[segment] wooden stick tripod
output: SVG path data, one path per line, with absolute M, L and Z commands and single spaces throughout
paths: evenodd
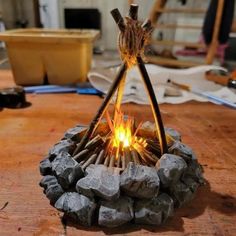
M 83 149 L 93 133 L 96 129 L 98 124 L 105 112 L 107 108 L 112 97 L 118 88 L 118 93 L 115 108 L 115 117 L 116 111 L 120 108 L 121 100 L 123 93 L 125 77 L 126 73 L 128 69 L 128 63 L 124 60 L 110 88 L 110 89 L 97 113 L 89 126 L 86 133 L 83 137 L 81 141 L 74 152 L 74 157 L 76 160 L 76 155 Z M 168 149 L 167 147 L 167 143 L 163 124 L 160 111 L 150 79 L 141 56 L 139 52 L 136 57 L 136 63 L 138 67 L 144 83 L 149 97 L 152 110 L 157 130 L 158 139 L 160 143 L 161 152 L 162 154 L 166 153 Z M 113 9 L 111 13 L 121 32 L 121 33 L 125 31 L 126 27 L 124 20 L 121 15 L 118 9 Z M 134 4 L 131 4 L 129 12 L 129 16 L 132 20 L 137 21 L 138 9 L 138 5 Z M 151 30 L 152 28 L 150 20 L 146 20 L 142 25 L 143 30 L 145 31 Z

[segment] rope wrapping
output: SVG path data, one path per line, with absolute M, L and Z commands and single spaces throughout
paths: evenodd
M 149 40 L 153 30 L 153 28 L 150 28 L 147 30 L 142 27 L 142 23 L 136 20 L 131 19 L 130 17 L 126 17 L 125 19 L 126 23 L 125 29 L 119 33 L 118 40 L 118 46 L 122 60 L 126 62 L 129 68 L 133 67 L 137 62 L 137 56 L 142 56 L 140 57 L 144 58 L 144 53 L 145 47 L 147 44 Z

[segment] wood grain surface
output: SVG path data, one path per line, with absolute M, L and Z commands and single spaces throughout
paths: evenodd
M 90 228 L 80 227 L 69 223 L 65 228 L 60 220 L 61 214 L 51 206 L 38 185 L 41 178 L 38 168 L 39 161 L 45 156 L 50 147 L 56 143 L 67 129 L 79 123 L 87 124 L 93 117 L 103 99 L 93 96 L 82 96 L 74 94 L 65 94 L 61 95 L 27 95 L 27 100 L 33 105 L 23 109 L 4 109 L 0 111 L 0 232 L 1 236 L 10 235 L 92 235 L 116 234 L 129 235 L 236 235 L 236 127 L 236 111 L 229 108 L 208 103 L 200 103 L 194 102 L 177 105 L 160 105 L 165 126 L 173 127 L 182 133 L 183 141 L 194 149 L 205 171 L 206 185 L 200 188 L 196 195 L 195 199 L 184 207 L 176 210 L 174 217 L 170 219 L 162 227 L 152 227 L 127 225 L 117 229 L 109 229 L 96 227 Z M 141 106 L 129 104 L 122 107 L 129 115 L 135 115 L 140 120 L 153 120 L 151 111 L 149 106 Z M 0 88 L 14 85 L 10 71 L 0 71 Z

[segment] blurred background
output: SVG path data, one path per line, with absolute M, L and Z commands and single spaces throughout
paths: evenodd
M 204 45 L 203 28 L 208 14 L 207 25 L 210 17 L 212 28 L 217 17 L 209 9 L 210 4 L 217 6 L 218 0 L 195 1 L 191 0 L 148 0 L 144 1 L 140 0 L 135 1 L 121 0 L 117 1 L 107 0 L 0 0 L 1 32 L 7 29 L 24 28 L 43 28 L 58 29 L 62 28 L 71 29 L 98 29 L 101 33 L 99 40 L 95 42 L 94 54 L 112 55 L 114 58 L 117 48 L 117 28 L 113 21 L 110 14 L 110 10 L 114 8 L 119 8 L 122 15 L 127 14 L 128 5 L 133 2 L 138 3 L 140 7 L 139 16 L 141 21 L 148 17 L 151 18 L 155 26 L 150 47 L 147 49 L 147 53 L 150 57 L 149 61 L 155 64 L 171 67 L 189 67 L 198 64 L 211 64 L 222 65 L 231 70 L 235 69 L 236 51 L 236 12 L 234 8 L 234 0 L 228 0 L 224 2 L 231 2 L 233 7 L 233 16 L 230 25 L 230 31 L 228 36 L 226 32 L 227 42 L 215 47 L 212 57 L 207 59 L 207 51 L 212 44 Z M 222 20 L 227 14 L 223 12 L 220 22 L 224 22 L 220 24 L 218 36 L 222 33 L 220 28 L 224 27 L 225 22 Z M 4 45 L 5 44 L 1 44 L 1 59 L 5 60 L 6 55 Z M 3 61 L 2 68 L 9 66 Z M 185 61 L 179 66 L 179 61 Z M 213 34 L 213 28 L 211 33 Z

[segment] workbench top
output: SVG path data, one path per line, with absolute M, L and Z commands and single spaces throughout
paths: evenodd
M 78 124 L 86 124 L 90 122 L 102 101 L 98 96 L 85 96 L 74 94 L 38 95 L 27 95 L 27 100 L 33 105 L 23 109 L 3 109 L 0 114 L 0 236 L 25 235 L 102 235 L 107 234 L 140 235 L 153 235 L 157 233 L 163 235 L 236 235 L 236 111 L 227 107 L 206 103 L 191 102 L 179 105 L 173 105 L 165 104 L 160 106 L 165 126 L 174 128 L 182 133 L 183 142 L 192 147 L 196 153 L 199 161 L 205 170 L 206 185 L 199 188 L 194 200 L 181 209 L 177 209 L 173 218 L 169 219 L 162 227 L 147 227 L 127 225 L 117 229 L 102 229 L 98 227 L 89 228 L 74 226 L 70 224 L 65 229 L 60 220 L 61 214 L 51 206 L 38 185 L 41 178 L 38 167 L 39 163 L 47 153 L 49 149 L 61 138 L 66 130 Z M 141 121 L 153 120 L 151 111 L 149 106 L 142 106 L 129 104 L 122 107 L 129 114 L 137 116 Z M 11 72 L 1 70 L 0 75 L 0 88 L 14 85 Z

